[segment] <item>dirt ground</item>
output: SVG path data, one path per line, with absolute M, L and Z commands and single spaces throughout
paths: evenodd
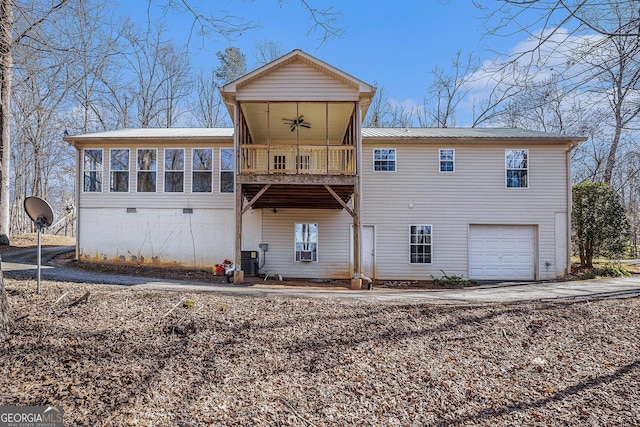
M 444 305 L 430 304 L 367 303 L 338 299 L 250 298 L 44 281 L 42 296 L 35 295 L 33 280 L 4 280 L 15 324 L 14 334 L 0 348 L 0 405 L 59 405 L 64 411 L 66 425 L 162 426 L 239 425 L 275 426 L 368 425 L 392 426 L 523 425 L 529 426 L 640 425 L 640 298 L 497 304 Z
M 65 425 L 162 426 L 225 425 L 288 426 L 360 425 L 401 426 L 516 425 L 529 426 L 640 425 L 640 298 L 614 299 L 588 299 L 502 304 L 437 305 L 433 304 L 368 303 L 342 299 L 311 299 L 280 297 L 242 297 L 172 291 L 142 290 L 128 287 L 43 281 L 43 295 L 35 295 L 35 282 L 29 279 L 4 279 L 14 325 L 13 334 L 0 348 L 0 405 L 56 405 L 64 410 Z M 149 274 L 148 268 L 129 265 L 124 272 Z

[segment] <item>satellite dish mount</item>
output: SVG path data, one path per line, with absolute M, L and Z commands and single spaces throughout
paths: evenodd
M 41 275 L 41 230 L 46 227 L 50 226 L 53 222 L 53 212 L 50 205 L 44 200 L 38 197 L 32 196 L 26 198 L 24 202 L 24 209 L 31 220 L 36 224 L 37 232 L 37 288 L 36 293 L 40 295 Z

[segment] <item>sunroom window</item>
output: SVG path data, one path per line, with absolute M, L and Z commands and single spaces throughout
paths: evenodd
M 155 192 L 156 189 L 157 149 L 137 149 L 137 192 Z
M 102 192 L 103 156 L 103 149 L 85 149 L 83 152 L 83 170 L 84 181 L 83 188 L 85 192 Z
M 193 149 L 192 170 L 192 192 L 197 193 L 212 193 L 212 165 L 213 149 L 197 149 Z
M 234 193 L 234 149 L 220 149 L 220 193 Z
M 129 149 L 110 149 L 110 192 L 129 192 L 129 156 L 130 152 Z
M 184 159 L 185 149 L 165 149 L 164 152 L 165 156 L 164 161 L 164 192 L 184 192 L 184 172 L 185 164 Z

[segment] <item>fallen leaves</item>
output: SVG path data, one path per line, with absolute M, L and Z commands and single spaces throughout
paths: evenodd
M 364 303 L 338 299 L 252 298 L 174 292 L 142 291 L 124 287 L 47 282 L 42 296 L 33 296 L 33 282 L 6 280 L 10 304 L 17 322 L 15 333 L 0 349 L 0 405 L 61 404 L 68 425 L 555 425 L 640 425 L 640 330 L 640 298 L 455 306 L 427 304 Z

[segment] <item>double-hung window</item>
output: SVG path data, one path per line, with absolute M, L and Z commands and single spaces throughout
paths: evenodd
M 234 149 L 220 149 L 220 193 L 234 193 Z
M 193 149 L 192 168 L 192 192 L 197 193 L 212 193 L 212 169 L 213 149 Z
M 156 192 L 156 180 L 157 158 L 157 149 L 137 149 L 137 192 Z
M 110 192 L 129 192 L 129 159 L 130 153 L 129 149 L 110 149 Z
M 439 149 L 439 158 L 440 172 L 455 172 L 455 149 Z
M 295 261 L 317 262 L 318 238 L 318 227 L 317 223 L 295 223 Z
M 432 225 L 410 225 L 410 263 L 425 264 L 430 264 L 432 261 Z
M 506 186 L 508 188 L 528 188 L 528 150 L 524 149 L 507 149 L 505 152 L 505 164 Z
M 374 171 L 396 171 L 396 149 L 374 149 Z
M 184 192 L 184 177 L 185 163 L 184 161 L 185 149 L 170 149 L 168 148 L 164 150 L 164 192 Z
M 83 175 L 84 179 L 83 190 L 86 192 L 102 192 L 103 168 L 103 149 L 85 149 L 83 152 Z

